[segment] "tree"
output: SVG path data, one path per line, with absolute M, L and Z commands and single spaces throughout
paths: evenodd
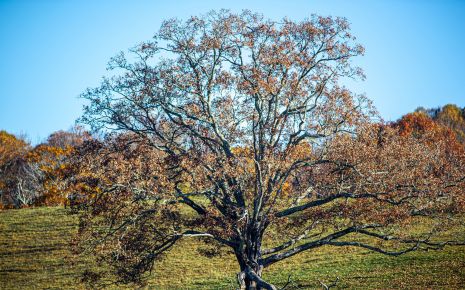
M 464 114 L 465 110 L 462 110 L 455 105 L 449 104 L 444 106 L 437 116 L 436 120 L 440 123 L 452 129 L 456 134 L 458 139 L 463 143 L 465 143 L 465 121 Z
M 0 193 L 1 197 L 0 202 L 2 206 L 12 206 L 17 208 L 23 206 L 27 206 L 33 204 L 40 195 L 41 172 L 36 165 L 30 162 L 29 157 L 30 146 L 26 141 L 4 131 L 0 131 Z
M 56 205 L 65 203 L 67 199 L 66 186 L 64 179 L 70 170 L 69 165 L 68 158 L 78 145 L 91 138 L 90 134 L 79 127 L 75 127 L 68 131 L 60 131 L 52 133 L 49 137 L 46 143 L 40 144 L 32 148 L 26 141 L 4 131 L 0 131 L 0 202 L 2 206 L 11 207 L 18 207 L 34 205 Z
M 47 138 L 46 144 L 53 147 L 58 147 L 63 149 L 72 148 L 76 147 L 80 145 L 86 140 L 92 139 L 92 136 L 80 126 L 73 126 L 70 130 L 66 131 L 61 130 L 53 133 Z
M 442 139 L 432 142 L 429 134 L 417 136 L 399 134 L 399 129 L 376 123 L 376 112 L 366 97 L 354 94 L 338 84 L 345 78 L 363 78 L 363 72 L 352 64 L 352 58 L 363 54 L 363 48 L 355 42 L 346 19 L 316 16 L 298 23 L 284 18 L 280 23 L 246 11 L 239 14 L 222 11 L 184 21 L 166 20 L 152 41 L 143 43 L 132 49 L 131 62 L 123 53 L 112 59 L 109 66 L 116 74 L 103 80 L 102 85 L 83 94 L 88 103 L 81 121 L 98 130 L 114 133 L 103 142 L 87 142 L 74 156 L 76 172 L 71 183 L 83 198 L 80 204 L 82 211 L 77 250 L 92 250 L 113 268 L 111 274 L 120 282 L 140 282 L 158 259 L 181 238 L 192 237 L 206 239 L 217 244 L 218 251 L 228 249 L 234 253 L 239 266 L 238 282 L 243 289 L 278 289 L 262 278 L 263 270 L 274 263 L 324 245 L 360 247 L 388 255 L 398 255 L 422 248 L 438 248 L 456 242 L 436 240 L 438 233 L 455 220 L 450 216 L 464 211 L 463 155 L 446 156 L 446 143 Z M 414 231 L 405 230 L 420 224 L 428 225 Z M 279 232 L 279 238 L 270 239 L 272 232 Z
M 397 129 L 399 134 L 403 136 L 411 136 L 420 139 L 427 137 L 431 142 L 445 142 L 446 149 L 452 152 L 456 155 L 460 156 L 461 152 L 465 149 L 462 142 L 460 136 L 453 126 L 446 124 L 440 119 L 434 119 L 425 111 L 416 111 L 416 112 L 407 114 L 397 121 L 391 124 L 392 127 Z
M 465 108 L 461 110 L 458 106 L 451 104 L 447 104 L 441 108 L 425 109 L 421 107 L 417 108 L 415 112 L 421 112 L 426 114 L 432 119 L 438 123 L 450 129 L 455 133 L 457 138 L 461 143 L 465 143 Z
M 75 149 L 85 141 L 91 139 L 91 135 L 80 127 L 76 126 L 67 131 L 58 131 L 53 133 L 48 137 L 46 142 L 35 146 L 28 154 L 28 159 L 38 167 L 42 175 L 40 197 L 35 200 L 35 205 L 62 205 L 68 203 L 68 195 L 65 178 L 71 170 L 69 167 L 70 165 L 69 158 Z
M 20 138 L 18 138 L 14 135 L 2 130 L 0 133 L 0 164 L 3 165 L 15 157 L 19 155 L 24 154 L 28 150 L 28 146 L 27 142 Z

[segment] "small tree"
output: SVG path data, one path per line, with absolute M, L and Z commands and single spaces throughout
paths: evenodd
M 0 131 L 0 205 L 7 207 L 16 207 L 16 208 L 33 204 L 40 195 L 41 181 L 42 175 L 37 165 L 31 162 L 28 155 L 30 148 L 29 144 L 24 140 L 4 131 Z
M 41 183 L 42 187 L 40 191 L 40 198 L 36 199 L 35 205 L 67 205 L 68 201 L 68 195 L 65 178 L 71 170 L 70 165 L 69 158 L 73 151 L 85 141 L 91 139 L 91 135 L 80 127 L 74 127 L 67 131 L 58 131 L 53 133 L 48 137 L 46 142 L 35 146 L 28 154 L 28 160 L 36 166 L 40 171 L 42 176 Z
M 82 127 L 78 126 L 74 126 L 67 131 L 60 130 L 53 133 L 49 135 L 45 144 L 49 146 L 63 149 L 74 148 L 82 144 L 86 140 L 92 139 L 90 133 L 86 131 Z
M 29 206 L 33 204 L 40 198 L 42 186 L 41 182 L 42 178 L 42 173 L 36 164 L 30 162 L 27 158 L 21 157 L 16 157 L 9 162 L 5 168 L 2 178 L 4 181 L 4 191 L 5 197 L 3 198 L 7 201 L 5 204 L 13 206 L 17 208 L 25 206 Z
M 453 242 L 440 242 L 434 239 L 447 223 L 453 223 L 452 214 L 462 212 L 464 207 L 463 176 L 463 151 L 448 151 L 448 143 L 441 139 L 432 141 L 431 135 L 401 135 L 395 127 L 373 123 L 375 113 L 368 100 L 339 85 L 342 78 L 364 78 L 361 70 L 351 64 L 351 58 L 363 54 L 363 48 L 355 43 L 346 19 L 314 16 L 301 22 L 265 20 L 262 16 L 246 11 L 240 14 L 221 11 L 184 21 L 166 20 L 152 42 L 143 43 L 132 50 L 135 59 L 132 63 L 122 53 L 111 60 L 109 67 L 118 73 L 82 96 L 89 101 L 81 120 L 95 128 L 125 133 L 120 137 L 109 137 L 105 143 L 88 142 L 76 156 L 77 171 L 73 182 L 86 198 L 78 239 L 80 246 L 90 246 L 111 266 L 119 282 L 139 282 L 166 250 L 183 237 L 198 237 L 216 242 L 219 249 L 229 248 L 237 259 L 239 269 L 238 280 L 243 289 L 277 289 L 262 278 L 263 269 L 279 261 L 324 245 L 360 247 L 388 255 L 398 255 L 422 248 L 440 247 Z M 405 230 L 420 224 L 427 225 L 413 231 Z M 270 239 L 272 231 L 279 232 L 279 238 Z

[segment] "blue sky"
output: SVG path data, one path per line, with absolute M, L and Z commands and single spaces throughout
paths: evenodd
M 105 73 L 106 64 L 112 56 L 150 38 L 158 29 L 162 20 L 173 17 L 183 18 L 204 13 L 212 9 L 228 8 L 234 11 L 249 9 L 274 19 L 285 17 L 300 20 L 314 13 L 322 15 L 345 16 L 352 24 L 352 31 L 366 48 L 366 56 L 355 60 L 367 73 L 367 81 L 350 84 L 354 91 L 368 94 L 385 120 L 394 120 L 419 106 L 435 107 L 450 103 L 465 106 L 465 1 L 394 1 L 346 1 L 327 0 L 287 1 L 120 1 L 38 1 L 12 1 L 0 0 L 0 128 L 16 134 L 25 133 L 34 144 L 43 141 L 51 132 L 61 129 L 68 129 L 80 115 L 83 102 L 77 97 L 88 87 L 97 86 Z

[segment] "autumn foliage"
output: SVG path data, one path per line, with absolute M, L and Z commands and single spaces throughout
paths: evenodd
M 394 256 L 416 250 L 437 249 L 464 241 L 440 241 L 441 232 L 456 221 L 464 209 L 464 154 L 453 132 L 426 115 L 418 113 L 408 115 L 395 124 L 378 123 L 376 111 L 365 96 L 355 94 L 339 84 L 343 78 L 364 78 L 363 72 L 352 64 L 351 59 L 364 53 L 363 47 L 356 43 L 345 18 L 315 17 L 299 22 L 270 20 L 248 11 L 238 14 L 220 11 L 182 21 L 176 19 L 165 21 L 152 41 L 145 42 L 131 50 L 133 56 L 127 57 L 122 53 L 112 59 L 109 66 L 116 75 L 105 79 L 99 87 L 88 90 L 81 96 L 88 101 L 81 121 L 109 136 L 103 141 L 86 142 L 73 156 L 73 178 L 70 184 L 80 191 L 75 207 L 82 215 L 75 249 L 80 253 L 92 253 L 110 267 L 97 273 L 87 272 L 86 279 L 94 284 L 100 278 L 108 278 L 119 283 L 141 283 L 165 252 L 184 238 L 201 238 L 216 246 L 218 252 L 228 250 L 234 253 L 240 270 L 237 277 L 241 289 L 278 289 L 261 277 L 267 267 L 297 254 L 326 245 L 337 247 L 355 246 Z M 404 230 L 423 224 L 422 231 Z M 368 236 L 377 242 L 364 242 Z M 272 238 L 277 231 L 279 240 Z
M 0 131 L 0 167 L 1 173 L 0 177 L 1 203 L 1 207 L 19 207 L 49 205 L 59 205 L 66 204 L 68 200 L 68 193 L 65 178 L 70 170 L 69 158 L 76 148 L 85 140 L 90 139 L 90 135 L 86 132 L 79 128 L 74 128 L 69 132 L 61 131 L 51 134 L 47 141 L 34 147 L 30 146 L 26 141 L 4 131 Z
M 116 74 L 104 79 L 100 87 L 88 89 L 82 96 L 87 102 L 80 121 L 105 137 L 94 139 L 82 130 L 55 133 L 43 144 L 33 147 L 7 133 L 1 133 L 0 161 L 4 164 L 15 164 L 16 169 L 2 176 L 2 196 L 15 196 L 8 192 L 12 187 L 31 194 L 32 198 L 22 204 L 64 204 L 80 215 L 79 231 L 73 242 L 76 254 L 93 254 L 104 267 L 94 272 L 86 271 L 83 278 L 93 286 L 99 281 L 143 284 L 151 270 L 169 249 L 185 238 L 201 238 L 215 247 L 207 256 L 230 250 L 235 255 L 239 270 L 237 279 L 241 289 L 278 289 L 261 277 L 266 268 L 290 257 L 322 246 L 359 247 L 387 255 L 396 256 L 415 250 L 440 249 L 448 245 L 463 245 L 464 241 L 441 240 L 441 233 L 451 225 L 460 222 L 465 209 L 465 153 L 462 141 L 463 113 L 456 107 L 449 105 L 438 111 L 418 110 L 393 123 L 380 122 L 375 109 L 367 97 L 353 93 L 340 83 L 347 78 L 364 79 L 364 73 L 351 62 L 353 58 L 363 55 L 364 50 L 351 33 L 347 19 L 317 16 L 298 22 L 285 19 L 278 22 L 248 11 L 237 14 L 222 10 L 183 21 L 174 19 L 165 21 L 153 40 L 145 42 L 131 50 L 131 58 L 122 53 L 110 60 L 109 68 Z M 20 174 L 27 179 L 5 178 Z
M 29 144 L 20 138 L 17 137 L 4 131 L 0 131 L 0 192 L 1 196 L 0 203 L 0 207 L 20 206 L 32 202 L 32 201 L 36 195 L 37 176 L 37 172 L 28 162 L 28 153 L 30 149 Z

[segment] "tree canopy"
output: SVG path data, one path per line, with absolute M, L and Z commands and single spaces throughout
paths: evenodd
M 289 20 L 273 21 L 248 11 L 237 14 L 225 10 L 182 21 L 174 19 L 165 21 L 154 39 L 132 48 L 130 58 L 122 53 L 111 60 L 109 67 L 115 74 L 81 96 L 88 101 L 81 122 L 108 133 L 106 140 L 87 142 L 74 155 L 74 176 L 70 183 L 80 196 L 81 224 L 77 245 L 79 251 L 91 250 L 112 267 L 110 274 L 119 282 L 140 282 L 166 250 L 174 246 L 180 238 L 193 237 L 211 240 L 220 249 L 235 253 L 239 267 L 238 281 L 243 289 L 278 289 L 262 279 L 263 269 L 286 258 L 324 245 L 360 247 L 388 255 L 398 255 L 414 250 L 441 247 L 458 242 L 437 240 L 438 235 L 464 208 L 464 150 L 451 150 L 448 140 L 430 131 L 419 134 L 402 134 L 403 127 L 380 123 L 372 104 L 365 96 L 355 94 L 340 84 L 345 78 L 364 78 L 362 71 L 350 61 L 364 52 L 351 33 L 347 19 L 315 16 L 299 22 Z M 421 223 L 428 224 L 426 232 L 404 231 Z M 280 237 L 270 244 L 264 242 L 274 232 L 278 232 Z M 364 242 L 363 237 L 375 238 L 376 243 Z

